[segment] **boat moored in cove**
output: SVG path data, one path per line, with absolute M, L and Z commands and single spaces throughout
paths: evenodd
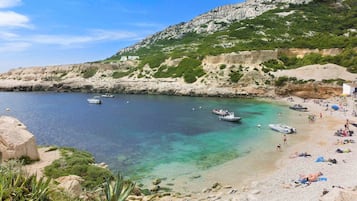
M 105 93 L 107 94 L 102 94 L 101 97 L 106 98 L 114 98 L 114 95 L 113 94 Z
M 232 122 L 239 122 L 241 119 L 241 117 L 235 116 L 233 112 L 228 112 L 228 113 L 224 115 L 220 115 L 219 118 L 221 120 Z
M 294 104 L 294 105 L 289 107 L 290 109 L 303 112 L 307 112 L 308 110 L 308 108 L 303 106 L 299 104 Z
M 87 99 L 88 103 L 93 104 L 101 104 L 102 102 L 100 98 L 96 96 L 92 98 L 89 98 Z
M 296 133 L 296 129 L 292 127 L 282 124 L 269 124 L 269 126 L 272 130 L 286 134 L 289 134 Z

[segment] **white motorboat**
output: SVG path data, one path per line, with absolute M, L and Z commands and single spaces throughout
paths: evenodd
M 89 98 L 87 99 L 88 103 L 93 104 L 101 104 L 102 102 L 100 98 L 98 97 L 92 97 L 94 98 Z
M 228 110 L 220 109 L 213 109 L 212 112 L 214 114 L 222 116 L 229 114 L 229 111 Z
M 289 134 L 296 133 L 296 129 L 292 127 L 282 124 L 269 124 L 269 126 L 272 130 L 286 134 Z
M 294 104 L 294 105 L 289 107 L 290 109 L 303 112 L 307 112 L 308 110 L 308 108 L 303 106 L 299 104 Z
M 114 98 L 114 95 L 113 94 L 105 93 L 107 94 L 102 94 L 101 97 L 106 98 Z
M 241 119 L 241 117 L 235 116 L 233 112 L 228 112 L 228 113 L 224 115 L 220 115 L 219 118 L 221 120 L 233 122 L 239 122 Z

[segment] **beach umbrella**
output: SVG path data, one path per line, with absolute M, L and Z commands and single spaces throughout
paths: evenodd
M 333 105 L 330 107 L 334 110 L 339 110 L 339 106 L 337 105 Z

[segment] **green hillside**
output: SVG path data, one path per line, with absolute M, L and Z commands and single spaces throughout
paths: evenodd
M 339 48 L 348 49 L 343 55 L 326 59 L 316 59 L 317 63 L 331 62 L 344 65 L 345 67 L 349 67 L 351 72 L 357 72 L 357 64 L 356 53 L 351 50 L 357 46 L 357 0 L 351 0 L 340 1 L 336 0 L 316 0 L 311 3 L 303 5 L 279 5 L 277 9 L 271 10 L 253 19 L 247 19 L 227 25 L 225 29 L 212 34 L 206 34 L 188 33 L 179 39 L 158 40 L 148 46 L 140 48 L 134 51 L 125 52 L 126 55 L 134 55 L 140 57 L 140 63 L 137 68 L 140 70 L 146 64 L 157 71 L 154 76 L 157 77 L 188 77 L 188 74 L 194 74 L 194 76 L 189 78 L 185 78 L 186 82 L 195 82 L 194 77 L 202 76 L 204 73 L 197 62 L 208 55 L 215 55 L 246 50 L 266 50 L 280 48 L 307 48 L 314 49 Z M 181 61 L 187 63 L 181 68 L 160 65 L 167 59 L 183 58 L 189 56 L 191 62 L 185 60 Z M 293 65 L 279 62 L 280 67 L 272 65 L 266 69 L 299 67 L 301 64 L 314 63 L 315 61 L 311 59 L 307 62 L 292 61 Z M 120 59 L 124 54 L 118 54 L 109 58 L 103 62 L 115 61 Z M 291 58 L 285 58 L 285 61 L 292 63 Z

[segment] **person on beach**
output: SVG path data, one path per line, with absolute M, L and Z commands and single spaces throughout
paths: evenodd
M 281 144 L 278 144 L 276 147 L 277 152 L 278 151 L 281 151 Z
M 318 178 L 324 174 L 321 172 L 319 172 L 317 173 L 306 175 L 300 175 L 299 182 L 300 180 L 300 182 L 305 184 L 306 183 L 314 182 L 318 181 Z
M 283 139 L 284 144 L 287 144 L 287 138 L 286 134 L 284 134 Z
M 296 152 L 289 157 L 289 158 L 304 157 L 311 157 L 311 154 L 306 153 L 308 152 L 304 152 L 300 153 Z

